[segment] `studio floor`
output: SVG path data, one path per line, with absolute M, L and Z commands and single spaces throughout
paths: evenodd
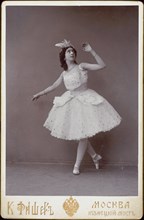
M 41 196 L 52 195 L 71 195 L 94 196 L 136 196 L 138 192 L 138 178 L 137 167 L 131 166 L 104 166 L 97 170 L 93 167 L 81 167 L 81 175 L 73 175 L 72 172 L 73 165 L 55 164 L 19 163 L 14 164 L 8 164 L 6 170 L 6 195 L 37 195 Z

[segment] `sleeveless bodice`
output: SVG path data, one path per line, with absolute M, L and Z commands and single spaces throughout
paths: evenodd
M 81 65 L 76 65 L 73 69 L 68 72 L 64 71 L 63 74 L 63 78 L 66 89 L 71 91 L 76 89 L 82 85 L 87 83 L 88 77 L 87 72 L 86 70 L 82 70 L 80 66 Z

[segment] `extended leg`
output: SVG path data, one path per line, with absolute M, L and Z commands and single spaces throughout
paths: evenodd
M 98 154 L 97 154 L 92 146 L 88 140 L 88 149 L 87 147 L 88 151 L 88 152 L 92 158 L 95 165 L 96 169 L 99 169 L 99 160 L 103 158 Z
M 83 158 L 87 148 L 87 144 L 88 140 L 86 139 L 82 139 L 81 141 L 80 139 L 77 150 L 76 162 L 74 166 L 73 174 L 79 174 L 80 172 L 79 173 L 79 168 L 81 164 Z

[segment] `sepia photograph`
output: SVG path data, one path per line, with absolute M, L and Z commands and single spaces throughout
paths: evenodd
M 18 218 L 65 219 L 69 218 L 76 219 L 84 218 L 91 219 L 105 219 L 109 218 L 118 219 L 138 219 L 142 214 L 142 119 L 142 26 L 143 6 L 141 2 L 121 2 L 117 3 L 97 1 L 90 2 L 77 1 L 73 2 L 67 1 L 62 2 L 24 1 L 5 1 L 2 6 L 2 91 L 2 117 L 1 186 L 1 212 L 3 217 Z

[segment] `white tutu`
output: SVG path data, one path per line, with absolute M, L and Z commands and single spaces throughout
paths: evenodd
M 70 91 L 66 91 L 63 95 L 59 97 L 55 97 L 53 106 L 43 126 L 51 131 L 51 135 L 61 139 L 70 140 L 79 140 L 85 138 L 91 137 L 100 132 L 104 132 L 110 130 L 120 124 L 121 120 L 120 116 L 107 100 L 106 100 L 101 96 L 93 90 L 87 89 L 86 91 L 73 95 Z

